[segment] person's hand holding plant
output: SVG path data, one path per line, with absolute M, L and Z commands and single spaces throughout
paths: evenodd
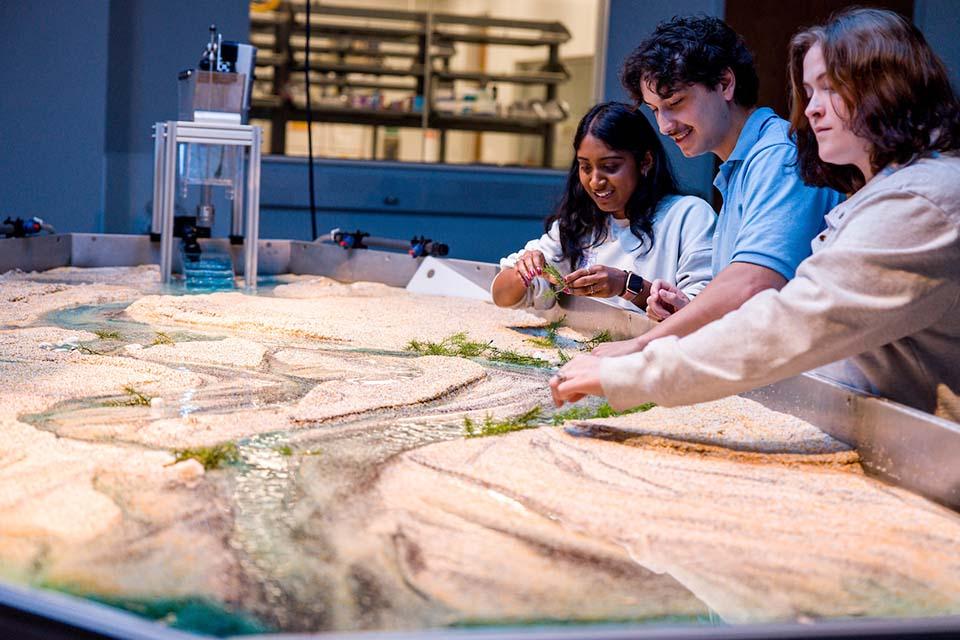
M 566 276 L 565 281 L 571 295 L 605 298 L 618 296 L 624 291 L 627 275 L 623 270 L 601 265 L 592 265 L 592 266 L 576 270 Z
M 537 277 L 543 274 L 543 269 L 546 263 L 544 255 L 540 250 L 530 250 L 524 252 L 520 255 L 514 268 L 526 287 L 529 286 L 532 281 Z

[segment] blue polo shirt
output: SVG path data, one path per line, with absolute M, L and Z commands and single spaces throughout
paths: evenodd
M 788 280 L 793 279 L 798 264 L 811 254 L 811 241 L 825 226 L 824 215 L 841 201 L 841 195 L 830 189 L 809 187 L 802 181 L 796 161 L 796 147 L 789 135 L 789 123 L 776 115 L 771 108 L 757 108 L 746 121 L 731 156 L 719 168 L 714 184 L 721 194 L 723 202 L 713 238 L 712 268 L 714 276 L 732 262 L 744 262 L 766 267 L 779 273 Z

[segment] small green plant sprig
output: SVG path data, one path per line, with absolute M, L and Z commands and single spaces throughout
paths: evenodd
M 492 361 L 525 366 L 548 368 L 552 366 L 549 362 L 540 358 L 494 347 L 491 342 L 484 343 L 470 340 L 466 331 L 451 335 L 439 342 L 412 340 L 408 342 L 404 349 L 421 355 L 434 355 L 469 358 L 480 357 Z
M 150 406 L 153 398 L 139 391 L 131 385 L 126 385 L 122 388 L 126 396 L 122 399 L 105 402 L 105 406 L 117 407 L 140 406 Z
M 153 342 L 148 346 L 167 345 L 174 344 L 175 341 L 167 334 L 163 332 L 158 331 L 155 335 Z
M 580 342 L 580 346 L 579 351 L 584 352 L 589 351 L 600 344 L 614 340 L 613 339 L 609 331 L 603 330 L 596 332 L 592 337 L 585 341 Z M 571 357 L 566 353 L 559 349 L 558 350 L 559 359 L 561 365 L 565 364 L 571 360 Z
M 606 402 L 594 407 L 572 407 L 567 410 L 554 413 L 552 417 L 552 421 L 554 425 L 561 425 L 568 420 L 584 420 L 613 417 L 648 411 L 657 405 L 654 403 L 647 403 L 622 411 L 616 411 Z
M 545 332 L 545 336 L 538 336 L 527 339 L 527 342 L 543 348 L 552 348 L 557 346 L 558 331 L 565 323 L 566 316 L 562 316 L 558 319 L 551 322 L 544 326 Z
M 99 356 L 104 354 L 103 352 L 95 350 L 83 344 L 76 345 L 76 351 L 84 355 L 94 355 Z
M 567 286 L 563 274 L 553 265 L 549 263 L 545 263 L 542 268 L 544 275 L 549 275 L 548 282 L 550 286 L 545 295 L 549 298 L 557 299 Z
M 490 347 L 490 343 L 485 343 L 469 340 L 467 332 L 460 332 L 445 338 L 439 342 L 412 340 L 408 342 L 404 349 L 422 355 L 434 355 L 460 357 L 478 357 L 484 354 Z
M 274 447 L 273 450 L 280 455 L 286 457 L 290 457 L 295 455 L 300 456 L 318 456 L 323 454 L 322 449 L 312 449 L 306 450 L 294 448 L 290 445 L 285 444 Z
M 613 338 L 608 330 L 599 330 L 591 338 L 581 343 L 581 351 L 588 351 L 602 343 L 611 342 Z
M 486 415 L 482 423 L 477 423 L 468 416 L 464 418 L 464 431 L 467 438 L 483 437 L 503 434 L 511 432 L 540 426 L 542 411 L 542 407 L 538 405 L 522 414 L 501 420 L 495 420 L 490 414 Z
M 114 340 L 119 341 L 124 339 L 121 333 L 115 330 L 105 329 L 98 329 L 93 332 L 101 340 Z
M 465 437 L 470 438 L 493 436 L 536 427 L 548 424 L 545 420 L 542 406 L 538 405 L 523 413 L 500 420 L 495 420 L 490 414 L 486 415 L 482 422 L 475 421 L 468 416 L 464 418 L 464 429 Z M 595 407 L 573 407 L 567 410 L 554 413 L 550 418 L 550 422 L 555 426 L 559 426 L 570 420 L 586 420 L 613 417 L 648 411 L 656 405 L 652 403 L 646 403 L 624 411 L 617 411 L 605 402 Z
M 521 366 L 528 366 L 542 368 L 549 368 L 553 366 L 551 363 L 538 357 L 523 354 L 509 350 L 503 350 L 491 347 L 491 352 L 484 357 L 492 361 Z
M 207 447 L 199 447 L 179 449 L 172 451 L 175 457 L 174 464 L 190 459 L 196 460 L 202 464 L 205 470 L 217 469 L 227 464 L 235 464 L 241 461 L 240 451 L 234 442 L 227 442 Z
M 555 346 L 555 337 L 551 337 L 549 334 L 545 336 L 537 336 L 526 339 L 526 342 L 538 347 L 545 348 L 551 348 Z

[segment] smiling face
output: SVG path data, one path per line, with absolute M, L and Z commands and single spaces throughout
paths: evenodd
M 696 83 L 680 87 L 665 97 L 659 96 L 653 83 L 646 83 L 642 88 L 642 101 L 652 110 L 661 133 L 671 138 L 687 158 L 713 152 L 724 160 L 731 154 L 739 134 L 739 128 L 735 126 L 732 114 L 734 85 L 732 73 L 728 72 L 721 83 L 712 89 L 702 84 Z
M 624 219 L 626 206 L 636 187 L 638 178 L 638 169 L 632 153 L 612 149 L 601 140 L 588 133 L 581 142 L 577 152 L 580 182 L 600 210 L 611 214 L 616 218 Z
M 833 89 L 828 76 L 821 46 L 815 43 L 805 54 L 803 62 L 803 88 L 808 101 L 804 113 L 817 140 L 817 152 L 822 161 L 837 165 L 853 165 L 858 167 L 864 175 L 865 180 L 869 180 L 873 174 L 870 161 L 871 145 L 867 140 L 856 135 L 848 127 L 848 114 L 842 99 Z

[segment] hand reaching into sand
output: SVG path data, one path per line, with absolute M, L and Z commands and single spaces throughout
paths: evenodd
M 549 384 L 555 405 L 559 407 L 568 402 L 575 402 L 588 395 L 603 396 L 603 391 L 600 381 L 600 358 L 591 355 L 581 354 L 574 358 L 560 369 L 550 380 Z

